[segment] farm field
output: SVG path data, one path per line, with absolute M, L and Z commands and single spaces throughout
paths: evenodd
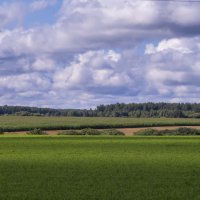
M 175 118 L 177 119 L 171 118 L 95 118 L 91 118 L 63 117 L 34 117 L 12 116 L 0 116 L 0 128 L 2 128 L 6 131 L 26 131 L 35 128 L 41 128 L 47 130 L 53 130 L 72 129 L 93 128 L 127 128 L 142 127 L 165 126 L 196 126 L 200 125 L 200 119 L 191 119 L 183 118 L 185 119 Z
M 38 199 L 47 200 L 61 200 L 65 199 L 70 200 L 141 200 L 186 200 L 190 199 L 195 200 L 200 200 L 200 194 L 199 190 L 200 180 L 200 137 L 101 137 L 91 137 L 37 136 L 12 136 L 2 135 L 0 138 L 0 199 L 7 200 L 34 200 Z

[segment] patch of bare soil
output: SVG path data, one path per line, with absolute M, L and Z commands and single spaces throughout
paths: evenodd
M 53 130 L 51 131 L 46 131 L 48 135 L 56 135 L 60 132 L 62 131 L 58 130 Z

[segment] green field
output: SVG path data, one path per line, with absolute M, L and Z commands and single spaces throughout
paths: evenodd
M 89 137 L 39 136 L 5 136 L 0 136 L 0 199 L 5 200 L 106 200 L 200 200 L 200 194 L 199 189 L 200 181 L 200 137 L 132 137 L 128 138 L 124 137 Z
M 89 127 L 92 128 L 122 128 L 131 127 L 158 126 L 164 126 L 171 125 L 169 126 L 184 125 L 200 125 L 200 119 L 185 119 L 163 118 L 97 118 L 93 118 L 61 117 L 32 117 L 12 116 L 0 116 L 0 128 L 2 128 L 6 131 L 21 131 L 25 130 L 26 131 L 30 129 L 37 128 L 41 128 L 46 130 L 67 129 L 80 129 Z

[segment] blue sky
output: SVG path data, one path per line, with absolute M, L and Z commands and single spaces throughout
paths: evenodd
M 31 28 L 33 26 L 38 26 L 47 25 L 45 24 L 51 25 L 55 23 L 58 17 L 58 13 L 60 8 L 62 4 L 62 1 L 55 1 L 55 4 L 51 5 L 48 6 L 43 9 L 33 12 L 26 17 L 24 23 L 24 27 L 29 28 Z M 34 3 L 34 1 L 31 2 Z
M 5 0 L 0 2 L 0 104 L 36 106 L 62 108 L 93 108 L 97 105 L 121 102 L 145 102 L 150 101 L 157 102 L 161 101 L 172 102 L 199 102 L 200 86 L 200 20 L 199 15 L 200 3 L 184 2 L 173 2 L 119 0 Z
M 18 8 L 21 13 L 19 13 L 19 15 L 23 14 L 25 16 L 20 20 L 21 21 L 16 23 L 16 21 L 11 22 L 11 27 L 9 23 L 8 24 L 8 28 L 12 28 L 18 26 L 22 26 L 27 29 L 32 27 L 46 25 L 51 25 L 55 23 L 58 17 L 58 14 L 60 9 L 62 5 L 62 0 L 53 0 L 47 1 L 39 0 L 41 1 L 29 0 L 2 0 L 0 3 L 1 7 L 6 6 L 9 10 L 9 6 L 14 6 Z

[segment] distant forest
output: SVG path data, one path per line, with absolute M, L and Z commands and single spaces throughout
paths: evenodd
M 85 117 L 126 117 L 149 118 L 165 117 L 170 118 L 200 118 L 200 104 L 194 103 L 132 103 L 128 104 L 120 103 L 115 104 L 107 105 L 100 105 L 95 108 L 97 109 L 62 109 L 40 108 L 35 107 L 17 106 L 0 106 L 0 115 L 8 115 L 29 116 L 62 116 Z

